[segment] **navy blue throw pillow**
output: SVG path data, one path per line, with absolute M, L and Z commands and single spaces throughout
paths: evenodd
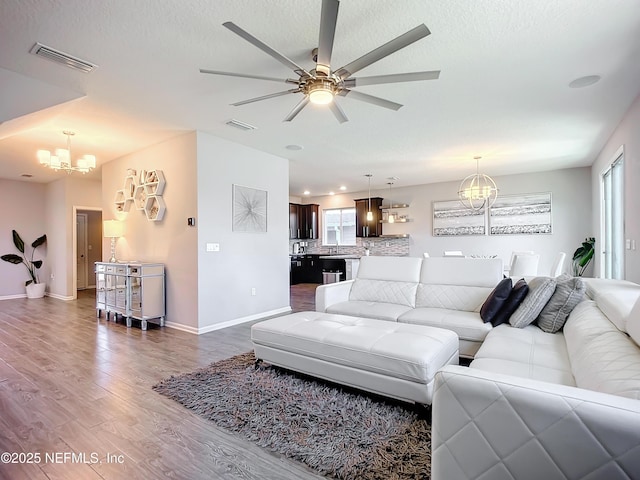
M 516 283 L 511 291 L 507 300 L 503 305 L 501 310 L 494 317 L 491 324 L 495 327 L 503 323 L 507 323 L 512 315 L 527 295 L 529 291 L 529 287 L 524 279 L 520 279 Z
M 480 311 L 480 316 L 485 323 L 492 321 L 499 312 L 504 304 L 507 300 L 512 290 L 512 282 L 511 278 L 506 278 L 501 280 L 484 302 Z

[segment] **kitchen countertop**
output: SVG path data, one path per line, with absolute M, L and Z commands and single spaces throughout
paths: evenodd
M 361 257 L 360 255 L 350 254 L 333 254 L 329 255 L 322 255 L 318 258 L 323 259 L 360 259 Z

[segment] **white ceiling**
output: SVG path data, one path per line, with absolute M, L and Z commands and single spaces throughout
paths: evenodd
M 341 0 L 332 59 L 334 70 L 423 22 L 433 34 L 358 72 L 354 77 L 441 69 L 439 80 L 359 87 L 359 91 L 404 104 L 397 112 L 347 98 L 337 99 L 351 121 L 340 125 L 329 110 L 310 105 L 289 124 L 282 121 L 299 100 L 298 93 L 233 108 L 230 103 L 288 89 L 273 82 L 200 74 L 201 68 L 285 78 L 296 77 L 284 66 L 221 25 L 230 20 L 304 67 L 313 68 L 310 52 L 317 44 L 321 0 L 137 0 L 133 2 L 106 2 L 102 0 L 2 0 L 0 8 L 0 178 L 23 179 L 20 174 L 33 174 L 29 181 L 48 182 L 63 175 L 37 166 L 35 150 L 65 146 L 64 129 L 77 132 L 71 143 L 74 157 L 93 152 L 100 164 L 195 128 L 290 160 L 290 195 L 300 195 L 305 188 L 320 196 L 345 184 L 349 192 L 366 189 L 365 173 L 373 173 L 372 187 L 384 187 L 389 176 L 398 176 L 397 187 L 460 179 L 475 170 L 474 155 L 482 156 L 481 169 L 492 176 L 590 165 L 640 90 L 640 5 L 638 0 L 404 0 Z M 28 53 L 36 41 L 99 65 L 91 74 L 80 73 Z M 570 81 L 589 74 L 603 77 L 596 85 L 578 89 L 568 88 Z M 232 117 L 258 128 L 247 133 L 224 125 Z M 285 146 L 302 145 L 304 150 L 290 151 Z

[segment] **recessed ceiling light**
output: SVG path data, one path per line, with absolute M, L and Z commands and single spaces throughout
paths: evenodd
M 598 75 L 590 75 L 588 76 L 579 77 L 568 84 L 570 88 L 581 88 L 589 86 L 595 84 L 602 78 Z
M 347 187 L 343 185 L 344 186 L 340 186 L 340 189 L 341 191 L 345 191 Z
M 335 195 L 335 192 L 334 191 L 330 191 L 329 194 L 330 195 Z
M 310 193 L 310 191 L 306 190 L 302 193 L 305 195 L 309 195 Z
M 304 147 L 300 145 L 292 144 L 288 145 L 285 148 L 292 151 L 298 151 L 303 150 Z

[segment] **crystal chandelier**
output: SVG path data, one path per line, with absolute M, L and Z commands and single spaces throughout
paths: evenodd
M 468 176 L 461 182 L 458 193 L 459 198 L 463 205 L 468 208 L 475 211 L 480 211 L 486 207 L 491 207 L 494 203 L 498 194 L 498 189 L 495 182 L 490 176 L 479 173 L 479 161 L 481 157 L 473 157 L 476 161 L 476 173 Z
M 71 131 L 62 131 L 67 137 L 67 149 L 60 148 L 55 150 L 55 154 L 53 156 L 49 150 L 38 150 L 37 155 L 40 164 L 57 171 L 63 170 L 70 174 L 74 171 L 82 172 L 84 174 L 89 172 L 96 167 L 96 157 L 93 155 L 85 155 L 77 159 L 75 167 L 71 163 L 71 136 L 76 134 Z

